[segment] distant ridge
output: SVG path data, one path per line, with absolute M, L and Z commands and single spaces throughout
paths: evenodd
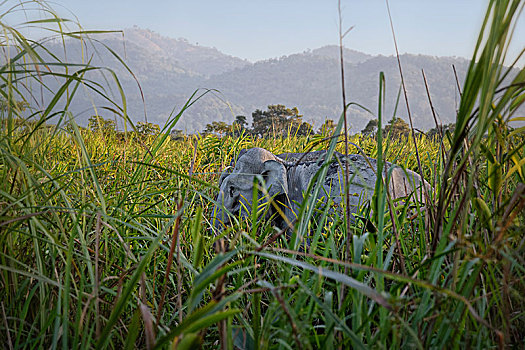
M 209 122 L 221 120 L 232 122 L 237 114 L 246 115 L 251 123 L 251 112 L 258 108 L 264 109 L 271 104 L 284 104 L 289 107 L 298 107 L 304 118 L 318 128 L 326 118 L 337 120 L 341 111 L 339 56 L 337 46 L 326 46 L 305 52 L 252 63 L 223 53 L 216 49 L 193 44 L 184 39 L 168 38 L 149 30 L 136 27 L 124 30 L 124 35 L 118 34 L 102 35 L 95 38 L 121 55 L 137 77 L 144 93 L 148 120 L 163 125 L 173 110 L 178 111 L 196 89 L 216 89 L 221 93 L 210 93 L 189 108 L 184 114 L 176 128 L 191 132 L 202 131 Z M 443 123 L 454 122 L 459 98 L 452 66 L 455 66 L 461 85 L 470 61 L 462 58 L 405 54 L 400 56 L 403 68 L 414 125 L 418 129 L 427 130 L 435 126 L 430 110 L 422 76 L 423 69 L 428 81 L 432 100 L 439 119 Z M 386 78 L 386 119 L 393 116 L 400 85 L 399 73 L 395 56 L 374 56 L 346 48 L 344 52 L 346 65 L 348 101 L 360 104 L 377 114 L 378 84 L 379 72 L 384 71 Z M 105 49 L 98 47 L 93 63 L 111 67 L 116 71 L 127 94 L 129 114 L 134 121 L 144 120 L 144 106 L 135 80 Z M 373 116 L 359 108 L 352 108 L 349 115 L 352 133 L 359 132 Z M 68 44 L 68 56 L 71 62 L 80 58 L 80 49 Z M 80 111 L 88 110 L 92 104 L 87 97 L 84 101 L 78 101 L 75 107 Z M 398 104 L 397 116 L 407 119 L 404 98 Z M 78 116 L 79 121 L 84 124 L 89 116 L 85 113 Z M 56 49 L 59 53 L 62 49 L 57 45 Z
M 361 63 L 375 56 L 358 51 L 346 48 L 343 49 L 343 55 L 345 62 L 354 64 Z M 340 51 L 339 46 L 333 45 L 327 45 L 313 50 L 312 49 L 309 53 L 313 55 L 321 56 L 339 60 Z
M 192 44 L 183 38 L 176 39 L 163 36 L 155 32 L 148 29 L 141 29 L 137 27 L 125 29 L 123 36 L 115 34 L 105 36 L 104 40 L 111 42 L 114 47 L 122 46 L 122 41 L 125 40 L 126 46 L 133 45 L 135 50 L 142 50 L 151 54 L 161 56 L 189 72 L 207 76 L 220 73 L 245 66 L 250 62 L 239 58 L 224 54 L 215 48 L 206 47 Z M 132 62 L 133 58 L 129 57 Z

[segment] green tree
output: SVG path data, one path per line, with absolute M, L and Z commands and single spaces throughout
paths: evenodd
M 319 134 L 326 136 L 331 136 L 334 132 L 337 126 L 333 119 L 326 119 L 319 129 L 319 131 L 318 129 Z
M 219 122 L 215 121 L 210 124 L 207 124 L 205 129 L 204 132 L 206 134 L 214 133 L 220 135 L 218 136 L 222 136 L 226 134 L 232 130 L 232 126 L 223 121 Z
M 156 135 L 160 133 L 160 129 L 159 125 L 148 122 L 138 122 L 136 125 L 137 132 L 141 135 Z
M 451 123 L 449 124 L 441 125 L 438 127 L 430 129 L 427 133 L 427 136 L 431 138 L 436 138 L 443 136 L 448 132 L 453 133 L 455 128 L 455 123 Z
M 248 124 L 246 116 L 240 115 L 238 115 L 233 123 L 234 126 L 240 129 L 245 129 Z
M 170 136 L 171 140 L 177 141 L 178 140 L 184 140 L 184 134 L 182 130 L 178 129 L 174 129 L 171 133 Z
M 378 127 L 378 119 L 373 119 L 369 121 L 363 130 L 361 130 L 362 135 L 367 136 L 374 134 L 377 131 Z
M 292 125 L 291 129 L 291 133 L 292 135 L 301 136 L 305 136 L 310 135 L 314 133 L 312 125 L 307 122 L 303 122 L 300 124 L 296 124 Z
M 231 127 L 233 136 L 237 137 L 244 133 L 250 132 L 247 128 L 248 124 L 246 116 L 240 115 L 238 115 L 233 123 Z
M 385 134 L 389 134 L 390 132 L 390 136 L 396 138 L 402 136 L 408 136 L 410 132 L 410 128 L 406 122 L 402 119 L 398 117 L 393 117 L 388 123 L 385 127 L 384 132 L 385 130 Z
M 4 112 L 8 111 L 9 107 L 16 110 L 21 111 L 25 111 L 28 106 L 29 108 L 29 106 L 28 102 L 24 101 L 19 101 L 13 100 L 13 101 L 9 103 L 8 101 L 4 99 L 0 99 L 0 110 Z
M 302 115 L 299 114 L 298 107 L 288 108 L 283 105 L 279 104 L 277 105 L 269 105 L 267 111 L 262 111 L 258 109 L 252 113 L 253 122 L 252 123 L 254 134 L 263 137 L 267 137 L 283 135 L 289 131 L 290 127 L 299 129 L 303 123 L 302 119 Z
M 88 119 L 88 127 L 91 131 L 96 132 L 100 132 L 106 135 L 110 134 L 114 134 L 116 131 L 116 124 L 115 120 L 107 119 L 105 119 L 99 116 L 95 115 Z

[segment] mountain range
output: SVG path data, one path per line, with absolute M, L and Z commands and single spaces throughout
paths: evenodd
M 213 89 L 187 109 L 176 127 L 189 133 L 201 131 L 212 121 L 232 122 L 236 115 L 246 115 L 251 122 L 251 113 L 256 109 L 266 109 L 267 105 L 282 104 L 288 107 L 297 107 L 305 120 L 313 124 L 316 130 L 327 118 L 338 120 L 342 110 L 339 46 L 329 46 L 277 58 L 259 61 L 254 63 L 222 53 L 218 49 L 191 44 L 185 39 L 168 38 L 149 30 L 135 27 L 119 33 L 96 35 L 89 45 L 83 46 L 76 41 L 65 41 L 68 61 L 91 59 L 92 64 L 108 67 L 115 71 L 126 94 L 129 114 L 134 121 L 149 121 L 163 126 L 172 112 L 177 113 L 196 90 L 203 92 Z M 462 85 L 469 63 L 467 59 L 455 57 L 435 57 L 422 55 L 402 54 L 400 58 L 414 127 L 423 130 L 435 127 L 423 78 L 423 71 L 426 76 L 432 101 L 439 122 L 445 124 L 454 121 L 459 99 L 458 83 Z M 396 56 L 375 56 L 345 48 L 344 54 L 347 103 L 352 103 L 348 116 L 352 133 L 359 132 L 377 113 L 380 72 L 384 72 L 386 82 L 384 115 L 386 120 L 396 116 L 409 120 L 404 96 L 401 90 L 401 80 Z M 87 112 L 92 104 L 103 105 L 104 101 L 92 96 L 84 96 L 76 102 L 75 109 L 80 124 L 85 125 L 92 112 Z M 51 43 L 51 51 L 63 52 L 62 43 Z M 123 58 L 126 67 L 103 45 L 108 47 Z M 98 110 L 102 117 L 112 118 L 107 112 Z

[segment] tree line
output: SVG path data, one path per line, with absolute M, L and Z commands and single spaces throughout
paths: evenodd
M 410 126 L 402 119 L 398 117 L 393 117 L 386 125 L 383 129 L 383 134 L 387 135 L 391 138 L 408 137 L 411 131 Z M 441 137 L 447 132 L 453 132 L 455 128 L 454 122 L 449 124 L 441 125 L 431 129 L 427 132 L 423 132 L 420 130 L 415 129 L 420 134 L 424 134 L 428 137 L 432 138 Z M 361 134 L 365 136 L 372 136 L 376 134 L 378 127 L 378 119 L 371 119 L 367 124 L 363 130 L 361 130 Z
M 204 133 L 207 134 L 230 135 L 237 136 L 243 134 L 250 134 L 258 137 L 267 138 L 293 135 L 296 136 L 305 136 L 315 133 L 313 126 L 304 120 L 297 107 L 289 108 L 281 104 L 267 106 L 267 110 L 256 109 L 252 114 L 252 127 L 248 127 L 247 117 L 242 115 L 236 116 L 235 120 L 231 125 L 224 122 L 214 122 L 207 124 Z
M 203 134 L 214 134 L 218 136 L 231 136 L 250 135 L 262 138 L 270 138 L 294 136 L 305 136 L 317 134 L 326 135 L 332 135 L 336 127 L 336 123 L 331 119 L 327 119 L 316 131 L 312 125 L 304 120 L 297 107 L 289 108 L 281 104 L 271 105 L 265 110 L 256 109 L 252 114 L 252 124 L 250 128 L 246 116 L 238 114 L 232 124 L 221 121 L 215 121 L 206 125 Z M 100 116 L 91 116 L 88 121 L 87 129 L 109 135 L 113 134 L 117 135 L 124 134 L 117 130 L 116 120 L 106 119 Z M 383 133 L 391 138 L 408 137 L 411 131 L 409 126 L 402 118 L 394 116 L 383 128 Z M 159 125 L 148 122 L 137 122 L 132 133 L 139 137 L 143 138 L 149 135 L 156 135 L 160 133 Z M 425 133 L 416 130 L 421 134 L 434 138 L 441 137 L 447 132 L 453 132 L 455 124 L 446 124 L 432 129 Z M 371 119 L 361 132 L 364 137 L 375 137 L 378 127 L 378 119 Z M 184 137 L 182 130 L 174 129 L 171 135 L 172 139 L 180 139 Z
M 269 138 L 293 136 L 304 136 L 316 134 L 331 135 L 335 129 L 336 123 L 331 119 L 327 119 L 316 132 L 311 124 L 303 120 L 303 115 L 299 114 L 298 107 L 288 108 L 281 104 L 267 106 L 267 110 L 263 111 L 259 109 L 255 110 L 252 114 L 252 124 L 251 128 L 248 126 L 247 117 L 239 114 L 231 125 L 223 121 L 215 121 L 207 125 L 203 132 L 205 134 L 215 134 L 219 136 L 238 136 L 242 134 L 247 134 L 263 138 Z M 394 116 L 383 128 L 383 133 L 392 138 L 408 137 L 411 131 L 409 126 L 402 118 Z M 434 128 L 425 133 L 417 130 L 420 134 L 425 134 L 430 137 L 437 137 L 444 134 L 447 131 L 453 131 L 455 124 L 448 124 Z M 378 128 L 378 120 L 372 118 L 361 132 L 363 136 L 373 137 L 376 133 Z

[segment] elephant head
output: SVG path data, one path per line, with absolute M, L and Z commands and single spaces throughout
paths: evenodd
M 221 176 L 219 182 L 219 192 L 213 214 L 214 221 L 214 225 L 218 230 L 230 222 L 230 215 L 239 215 L 242 217 L 248 217 L 252 206 L 254 182 L 256 178 L 263 179 L 264 190 L 259 192 L 258 197 L 260 198 L 259 203 L 266 203 L 272 199 L 277 203 L 288 204 L 288 186 L 286 164 L 284 161 L 265 149 L 259 148 L 253 148 L 245 151 L 241 151 L 234 168 L 229 172 L 224 172 Z M 271 216 L 274 212 L 270 207 L 267 216 Z

